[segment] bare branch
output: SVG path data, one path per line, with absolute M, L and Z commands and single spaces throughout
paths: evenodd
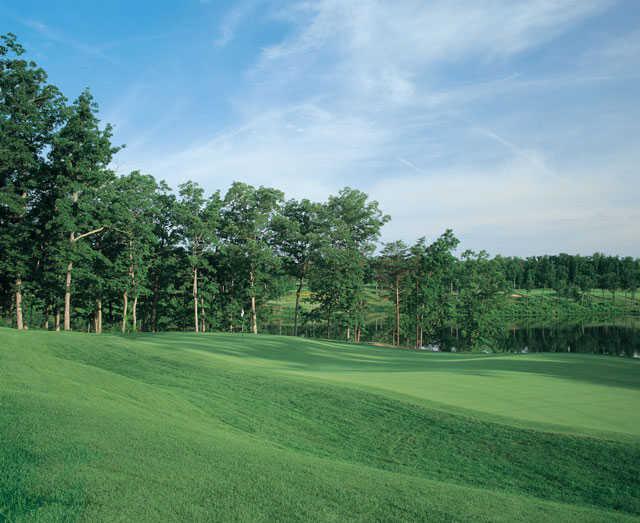
M 83 238 L 100 232 L 106 228 L 103 226 L 92 230 L 77 236 L 71 241 L 75 242 Z

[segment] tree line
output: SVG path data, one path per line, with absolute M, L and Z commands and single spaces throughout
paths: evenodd
M 112 144 L 112 127 L 99 122 L 97 105 L 88 89 L 70 103 L 35 62 L 23 58 L 24 50 L 13 34 L 2 35 L 0 52 L 0 315 L 20 330 L 29 327 L 62 330 L 118 330 L 124 332 L 172 330 L 258 332 L 269 316 L 268 304 L 290 291 L 295 294 L 293 334 L 300 335 L 302 326 L 313 325 L 305 334 L 358 341 L 376 339 L 367 319 L 372 286 L 387 295 L 394 308 L 392 342 L 396 345 L 422 345 L 435 342 L 443 327 L 455 328 L 470 345 L 481 343 L 495 328 L 487 319 L 512 288 L 550 287 L 570 293 L 585 292 L 592 287 L 635 290 L 640 278 L 639 260 L 598 255 L 586 257 L 564 255 L 529 258 L 490 258 L 487 253 L 467 251 L 456 257 L 459 242 L 450 229 L 430 243 L 424 237 L 411 246 L 396 241 L 379 246 L 380 229 L 390 219 L 364 192 L 347 187 L 323 202 L 287 199 L 281 190 L 236 182 L 224 193 L 206 194 L 203 188 L 190 180 L 174 189 L 139 170 L 119 177 L 109 166 L 121 147 Z M 307 300 L 313 307 L 301 307 Z
M 574 296 L 596 289 L 613 293 L 615 300 L 615 293 L 620 290 L 627 291 L 635 294 L 640 283 L 638 260 L 632 257 L 609 256 L 599 253 L 588 256 L 564 254 L 529 257 L 525 259 L 514 257 L 496 257 L 496 261 L 501 267 L 513 288 L 522 289 L 546 288 L 555 290 L 563 295 Z

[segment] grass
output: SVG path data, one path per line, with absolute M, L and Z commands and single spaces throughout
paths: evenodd
M 471 520 L 482 521 L 640 521 L 640 361 L 581 355 L 467 355 L 431 354 L 272 336 L 161 334 L 127 338 L 74 333 L 18 332 L 0 328 L 0 516 L 12 521 L 159 521 L 172 520 L 309 521 Z

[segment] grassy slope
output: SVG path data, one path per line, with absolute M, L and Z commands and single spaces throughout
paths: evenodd
M 639 362 L 593 357 L 508 357 L 424 354 L 274 337 L 172 334 L 129 338 L 38 332 L 22 333 L 1 329 L 0 340 L 0 510 L 10 519 L 156 520 L 178 519 L 303 520 L 455 520 L 621 520 L 640 516 L 640 422 L 634 408 L 640 386 Z M 547 420 L 545 412 L 566 414 L 563 433 L 546 431 L 527 410 Z M 486 407 L 502 395 L 518 398 L 517 407 Z M 570 398 L 589 393 L 579 408 Z M 593 400 L 611 390 L 611 399 L 599 403 Z M 464 391 L 450 399 L 457 382 Z M 615 431 L 594 438 L 595 429 Z M 500 423 L 481 410 L 502 416 Z M 493 386 L 499 387 L 496 394 L 482 393 Z

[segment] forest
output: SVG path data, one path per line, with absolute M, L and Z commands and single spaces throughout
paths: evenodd
M 453 231 L 447 229 L 437 238 L 422 238 L 411 245 L 398 241 L 380 244 L 381 229 L 391 218 L 362 191 L 347 187 L 322 202 L 287 198 L 280 189 L 235 182 L 224 192 L 207 193 L 198 183 L 187 181 L 174 189 L 141 170 L 118 176 L 111 168 L 112 160 L 123 146 L 113 143 L 113 128 L 100 122 L 97 104 L 87 89 L 70 103 L 36 63 L 24 58 L 25 51 L 13 34 L 6 34 L 0 47 L 0 319 L 18 329 L 78 330 L 94 332 L 185 331 L 259 332 L 271 321 L 272 303 L 287 294 L 294 294 L 293 334 L 354 341 L 379 341 L 418 347 L 437 342 L 443 329 L 454 329 L 470 348 L 486 345 L 504 326 L 496 316 L 520 290 L 554 289 L 558 297 L 587 306 L 596 290 L 633 295 L 640 283 L 640 259 L 598 254 L 586 256 L 564 254 L 519 258 L 462 250 Z M 374 331 L 366 319 L 371 303 L 371 289 L 392 305 L 387 332 Z

